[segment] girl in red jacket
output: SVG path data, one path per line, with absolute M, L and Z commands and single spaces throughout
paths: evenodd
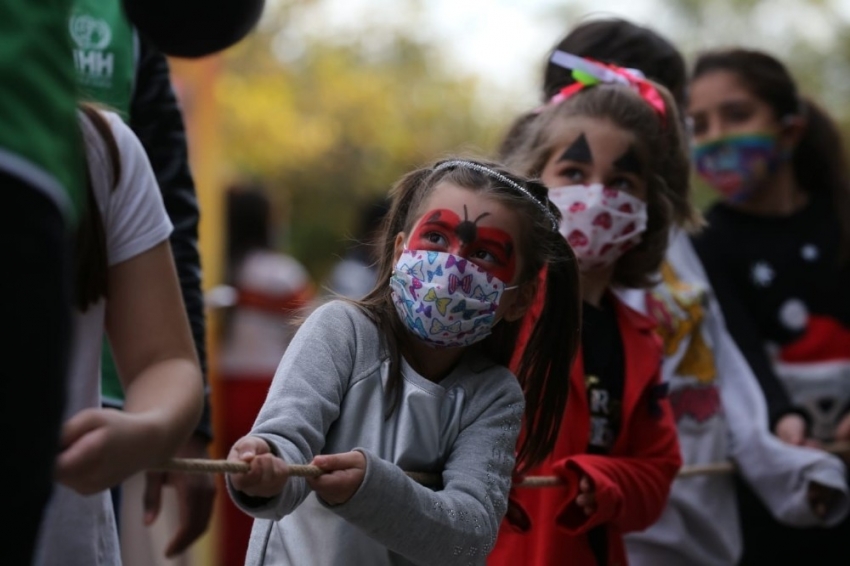
M 542 465 L 518 473 L 523 477 L 557 475 L 564 486 L 552 488 L 514 488 L 511 505 L 488 565 L 545 565 L 610 566 L 627 564 L 622 534 L 647 528 L 659 517 L 681 462 L 675 424 L 659 374 L 662 350 L 651 321 L 616 299 L 610 287 L 648 287 L 663 260 L 672 214 L 690 211 L 687 158 L 672 97 L 664 88 L 626 70 L 563 54 L 561 62 L 573 69 L 576 82 L 562 90 L 546 106 L 518 120 L 502 147 L 503 160 L 517 170 L 538 177 L 549 187 L 549 198 L 562 211 L 561 232 L 573 248 L 580 264 L 583 302 L 582 346 L 571 369 L 569 399 L 554 450 Z M 532 331 L 540 312 L 540 306 L 528 314 L 523 332 Z

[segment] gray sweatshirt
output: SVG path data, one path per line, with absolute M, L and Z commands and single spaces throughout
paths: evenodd
M 266 439 L 287 463 L 308 464 L 314 455 L 360 450 L 366 455 L 367 467 L 363 483 L 349 501 L 339 506 L 328 506 L 314 494 L 302 478 L 290 478 L 281 494 L 268 500 L 253 499 L 227 485 L 231 497 L 240 508 L 255 518 L 246 560 L 247 565 L 303 565 L 320 566 L 432 564 L 451 565 L 484 564 L 505 514 L 523 405 L 522 391 L 510 371 L 469 350 L 452 372 L 437 384 L 429 381 L 402 362 L 403 381 L 400 402 L 388 418 L 385 391 L 389 368 L 388 352 L 377 328 L 357 306 L 335 300 L 316 310 L 300 328 L 282 360 L 251 434 Z M 415 483 L 403 471 L 442 473 L 443 487 L 436 491 Z

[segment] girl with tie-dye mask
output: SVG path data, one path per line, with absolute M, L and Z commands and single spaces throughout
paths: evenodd
M 575 81 L 557 92 L 550 102 L 523 119 L 521 133 L 514 129 L 503 158 L 509 166 L 542 180 L 562 215 L 559 231 L 576 253 L 579 262 L 583 311 L 581 346 L 576 361 L 562 379 L 571 381 L 570 397 L 553 454 L 528 475 L 558 475 L 564 487 L 542 490 L 517 488 L 512 493 L 512 504 L 488 563 L 495 566 L 521 564 L 536 566 L 563 564 L 602 566 L 626 563 L 623 533 L 647 528 L 659 515 L 681 462 L 675 424 L 660 372 L 662 349 L 652 321 L 622 303 L 612 291 L 614 286 L 636 288 L 650 286 L 664 256 L 674 208 L 691 211 L 687 197 L 669 188 L 687 186 L 688 164 L 675 104 L 667 90 L 632 71 L 557 52 L 558 62 L 574 71 Z M 526 329 L 534 328 L 535 317 L 546 311 L 534 304 L 526 317 Z
M 380 230 L 378 284 L 362 301 L 334 300 L 314 311 L 300 328 L 284 356 L 251 434 L 234 443 L 229 459 L 250 463 L 250 473 L 227 476 L 228 491 L 238 506 L 255 518 L 246 564 L 484 564 L 507 508 L 512 474 L 540 464 L 553 449 L 570 385 L 564 380 L 579 339 L 578 271 L 575 258 L 559 231 L 560 213 L 547 197 L 546 187 L 494 164 L 454 158 L 407 174 L 393 189 L 391 207 Z M 520 354 L 517 344 L 521 321 L 538 290 L 539 272 L 547 271 L 544 311 Z M 287 464 L 315 464 L 327 473 L 314 479 L 289 478 Z M 417 485 L 404 471 L 436 473 L 443 479 L 441 487 Z M 505 366 L 521 354 L 515 376 Z M 521 425 L 526 432 L 517 446 Z
M 707 212 L 708 227 L 695 238 L 695 246 L 715 291 L 732 337 L 757 373 L 780 436 L 789 443 L 814 446 L 837 441 L 850 441 L 850 194 L 850 173 L 840 132 L 826 113 L 802 95 L 785 65 L 768 54 L 743 48 L 703 53 L 695 62 L 686 109 L 692 125 L 694 168 L 721 197 Z M 793 529 L 777 523 L 750 489 L 739 490 L 745 546 L 743 564 L 797 564 L 811 561 L 811 549 L 833 557 L 845 551 L 850 529 L 850 516 L 831 528 Z

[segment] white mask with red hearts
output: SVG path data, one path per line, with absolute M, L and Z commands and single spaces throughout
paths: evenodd
M 591 185 L 574 185 L 550 189 L 549 198 L 560 210 L 562 217 L 559 229 L 576 254 L 580 269 L 584 271 L 597 269 L 611 265 L 625 252 L 639 243 L 647 223 L 647 210 L 645 202 L 625 192 L 597 184 Z

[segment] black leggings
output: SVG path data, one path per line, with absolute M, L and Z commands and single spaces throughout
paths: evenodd
M 0 321 L 5 328 L 0 344 L 3 373 L 0 407 L 0 429 L 5 439 L 3 448 L 7 463 L 3 471 L 3 512 L 5 527 L 2 562 L 9 564 L 31 564 L 42 512 L 51 492 L 65 392 L 65 378 L 70 350 L 72 269 L 70 259 L 70 236 L 62 215 L 50 199 L 15 177 L 0 172 L 0 261 Z

